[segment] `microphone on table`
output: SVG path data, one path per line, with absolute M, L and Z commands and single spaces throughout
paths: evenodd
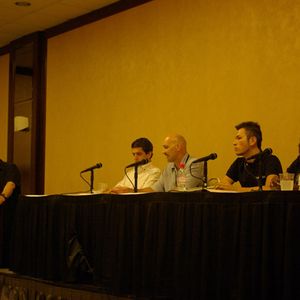
M 211 153 L 210 155 L 197 159 L 191 163 L 195 163 L 211 160 L 213 160 L 217 158 L 217 154 L 215 153 Z
M 266 148 L 266 149 L 250 157 L 246 158 L 247 161 L 255 158 L 262 158 L 260 157 L 271 155 L 272 153 L 273 152 L 271 148 Z
M 141 165 L 147 164 L 149 161 L 148 159 L 144 159 L 138 162 L 133 163 L 126 166 L 125 169 L 127 168 L 140 166 Z
M 97 164 L 86 169 L 85 169 L 79 173 L 83 173 L 94 170 L 95 169 L 103 167 L 102 166 L 102 164 L 101 163 L 97 163 Z

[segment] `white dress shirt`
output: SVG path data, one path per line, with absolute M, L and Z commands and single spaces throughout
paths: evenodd
M 138 189 L 147 188 L 152 186 L 159 178 L 161 173 L 160 169 L 154 166 L 153 166 L 152 162 L 150 162 L 144 165 L 138 166 Z M 125 175 L 121 181 L 117 183 L 116 187 L 121 187 L 134 188 L 134 168 L 132 168 L 127 172 L 127 176 Z

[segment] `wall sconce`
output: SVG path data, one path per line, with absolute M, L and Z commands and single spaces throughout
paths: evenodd
M 29 131 L 29 118 L 24 116 L 15 116 L 14 119 L 14 132 L 27 131 Z

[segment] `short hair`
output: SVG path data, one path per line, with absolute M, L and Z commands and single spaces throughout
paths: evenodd
M 250 121 L 246 122 L 243 122 L 235 126 L 235 127 L 238 131 L 239 129 L 244 128 L 246 132 L 248 139 L 253 136 L 256 137 L 257 143 L 258 148 L 261 150 L 262 138 L 262 134 L 260 126 L 258 123 Z
M 151 142 L 146 138 L 139 138 L 132 142 L 131 147 L 132 148 L 137 148 L 139 147 L 143 149 L 143 150 L 146 154 L 153 151 L 153 146 Z

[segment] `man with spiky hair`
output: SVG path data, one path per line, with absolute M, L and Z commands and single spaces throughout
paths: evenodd
M 262 134 L 260 126 L 258 123 L 249 121 L 250 122 L 243 122 L 235 126 L 237 132 L 233 144 L 235 154 L 239 156 L 233 163 L 228 170 L 225 177 L 223 178 L 218 186 L 218 189 L 231 190 L 248 191 L 259 190 L 259 180 L 260 166 L 261 168 L 262 190 L 268 190 L 272 188 L 274 183 L 278 181 L 278 177 L 279 173 L 282 173 L 282 168 L 279 159 L 274 155 L 267 154 L 265 155 L 259 155 L 263 153 L 261 148 L 262 142 Z M 240 187 L 233 185 L 236 181 L 240 183 Z

